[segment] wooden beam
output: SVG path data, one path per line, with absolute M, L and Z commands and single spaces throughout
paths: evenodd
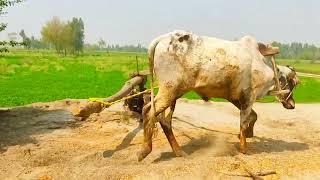
M 111 96 L 104 99 L 103 101 L 110 103 L 116 101 L 125 97 L 132 91 L 134 87 L 138 85 L 145 84 L 146 80 L 146 76 L 136 76 L 131 79 L 125 82 L 125 83 L 121 89 L 115 94 Z M 90 102 L 84 107 L 74 111 L 73 114 L 73 115 L 77 117 L 81 120 L 85 120 L 87 118 L 92 114 L 101 112 L 104 108 L 105 107 L 101 104 L 103 103 L 95 102 Z

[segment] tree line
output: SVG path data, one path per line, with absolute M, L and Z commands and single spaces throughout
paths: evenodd
M 71 21 L 64 22 L 59 17 L 54 17 L 42 27 L 41 34 L 42 38 L 38 39 L 33 36 L 28 37 L 23 29 L 19 34 L 24 42 L 17 42 L 16 40 L 0 41 L 0 52 L 8 52 L 8 47 L 23 46 L 28 49 L 55 49 L 57 53 L 66 55 L 67 53 L 74 54 L 82 53 L 84 49 L 90 51 L 120 51 L 141 52 L 145 52 L 148 50 L 141 45 L 124 45 L 124 46 L 108 44 L 101 38 L 97 43 L 91 44 L 84 44 L 84 23 L 82 19 L 74 17 Z M 312 44 L 295 42 L 287 43 L 273 42 L 272 45 L 280 47 L 280 53 L 277 58 L 288 59 L 320 60 L 320 47 L 316 46 Z M 24 0 L 0 0 L 0 16 L 6 13 L 6 8 L 22 2 Z M 0 32 L 6 30 L 7 24 L 5 23 L 0 23 Z
M 24 30 L 21 30 L 19 34 L 24 42 L 24 47 L 27 49 L 55 49 L 58 54 L 64 54 L 62 55 L 71 54 L 78 54 L 84 51 L 82 50 L 91 51 L 114 51 L 137 52 L 145 52 L 148 50 L 140 44 L 136 45 L 123 45 L 121 46 L 117 44 L 113 45 L 107 44 L 104 40 L 100 38 L 99 42 L 92 44 L 84 44 L 84 23 L 81 18 L 72 18 L 72 20 L 67 22 L 62 21 L 59 17 L 54 17 L 46 23 L 42 28 L 41 33 L 41 39 L 38 39 L 33 36 L 29 37 L 26 34 Z
M 23 29 L 22 29 L 19 34 L 22 39 L 24 43 L 24 47 L 27 49 L 48 49 L 50 48 L 49 44 L 44 42 L 41 40 L 35 38 L 34 36 L 28 37 Z
M 41 34 L 41 39 L 37 39 L 33 36 L 29 37 L 26 34 L 24 30 L 21 30 L 19 34 L 24 42 L 24 47 L 27 49 L 55 49 L 57 53 L 65 55 L 70 54 L 78 54 L 83 51 L 84 43 L 84 23 L 81 18 L 74 17 L 71 21 L 66 22 L 62 21 L 59 17 L 54 17 L 49 21 L 42 27 Z
M 285 59 L 294 59 L 313 60 L 320 60 L 320 48 L 312 44 L 295 42 L 291 43 L 286 43 L 288 44 L 277 42 L 273 42 L 272 45 L 280 48 L 280 52 L 277 56 L 278 58 Z
M 141 44 L 133 45 L 125 45 L 111 44 L 107 44 L 106 41 L 101 38 L 100 39 L 97 43 L 91 44 L 85 44 L 85 50 L 90 51 L 107 51 L 105 52 L 114 51 L 131 52 L 147 52 L 147 48 L 142 46 Z
M 74 54 L 78 54 L 84 50 L 87 51 L 105 51 L 107 52 L 112 51 L 135 52 L 147 52 L 147 48 L 140 44 L 136 45 L 129 45 L 107 44 L 106 41 L 101 38 L 97 43 L 90 44 L 88 43 L 84 44 L 84 28 L 81 18 L 73 18 L 71 22 L 65 23 L 60 20 L 61 19 L 55 17 L 44 26 L 41 31 L 42 37 L 41 39 L 37 39 L 33 36 L 30 38 L 26 36 L 26 35 L 23 29 L 19 34 L 22 38 L 24 43 L 24 46 L 29 49 L 49 49 L 54 48 L 58 53 L 63 54 L 69 53 Z M 276 57 L 283 59 L 291 59 L 314 60 L 320 60 L 320 48 L 312 44 L 295 42 L 289 43 L 281 43 L 276 41 L 271 44 L 280 48 L 280 52 Z

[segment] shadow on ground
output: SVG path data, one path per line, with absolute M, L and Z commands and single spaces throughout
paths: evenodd
M 286 141 L 269 138 L 261 137 L 255 137 L 254 136 L 255 140 L 254 142 L 249 142 L 248 144 L 249 150 L 249 154 L 257 154 L 265 152 L 268 153 L 274 152 L 293 151 L 302 151 L 307 150 L 309 149 L 309 145 L 305 143 L 297 142 L 288 142 Z
M 219 136 L 226 136 L 230 137 L 234 136 L 238 136 L 238 134 L 230 132 L 226 132 L 197 125 L 184 120 L 177 117 L 172 118 L 180 123 L 184 123 L 194 128 L 201 130 L 207 131 L 207 135 L 196 138 L 192 137 L 185 133 L 181 130 L 179 130 L 182 134 L 184 136 L 190 139 L 188 143 L 180 147 L 188 156 L 202 149 L 211 148 L 213 152 L 220 148 L 220 141 L 217 145 L 216 141 Z M 278 140 L 270 138 L 258 137 L 253 137 L 255 138 L 254 142 L 248 142 L 249 151 L 248 154 L 257 154 L 265 152 L 269 153 L 272 152 L 295 151 L 303 151 L 309 149 L 309 145 L 305 143 L 295 142 L 287 142 L 282 140 Z M 135 129 L 130 132 L 124 137 L 122 141 L 115 149 L 111 150 L 107 150 L 103 152 L 103 157 L 107 158 L 112 157 L 115 152 L 122 150 L 130 146 L 130 144 L 134 138 L 142 129 L 142 125 L 140 123 Z M 215 155 L 222 156 L 232 156 L 238 154 L 239 142 L 229 142 L 225 139 L 223 143 L 227 148 L 224 149 L 225 152 L 220 152 Z M 156 163 L 163 161 L 167 161 L 177 156 L 171 151 L 169 152 L 162 152 L 160 156 L 152 162 Z M 173 128 L 177 130 L 177 128 Z
M 112 157 L 112 155 L 116 152 L 126 148 L 129 147 L 131 142 L 138 133 L 141 129 L 142 131 L 142 125 L 143 124 L 139 123 L 138 127 L 133 130 L 127 134 L 119 145 L 113 150 L 107 150 L 103 152 L 103 157 L 107 158 L 108 157 Z
M 261 137 L 254 137 L 256 141 L 252 142 L 248 142 L 248 146 L 249 150 L 248 154 L 257 154 L 265 152 L 268 153 L 274 152 L 293 151 L 303 151 L 309 149 L 309 145 L 305 143 L 297 142 L 287 142 L 287 141 Z M 187 137 L 191 140 L 185 145 L 181 147 L 188 155 L 190 155 L 199 150 L 211 147 L 214 152 L 216 148 L 221 148 L 215 142 L 219 135 L 221 136 L 226 135 L 230 137 L 233 136 L 238 136 L 238 134 L 227 132 L 217 130 L 204 127 L 194 124 L 179 118 L 175 117 L 174 119 L 180 122 L 185 123 L 191 126 L 200 130 L 204 130 L 209 133 L 209 137 L 201 137 L 197 139 L 193 138 L 188 135 L 183 133 Z M 228 156 L 232 156 L 238 154 L 239 146 L 239 142 L 229 142 L 225 141 L 226 145 L 225 152 L 220 152 L 219 155 Z M 161 153 L 160 157 L 154 160 L 153 162 L 167 161 L 171 159 L 176 157 L 172 151 L 166 152 Z M 233 151 L 236 150 L 236 152 Z
M 39 108 L 33 107 L 19 107 L 15 108 L 3 111 L 4 110 L 0 111 L 0 153 L 5 152 L 9 146 L 21 145 L 30 144 L 28 143 L 38 144 L 37 140 L 32 136 L 36 135 L 50 133 L 57 129 L 72 128 L 78 126 L 77 122 L 73 118 L 72 114 L 65 110 L 47 110 Z
M 203 136 L 199 138 L 193 138 L 186 144 L 182 146 L 181 147 L 184 152 L 188 155 L 190 155 L 194 153 L 199 150 L 207 148 L 213 145 L 215 141 L 216 137 L 212 136 Z M 161 153 L 160 157 L 159 157 L 152 162 L 156 163 L 162 161 L 167 161 L 171 159 L 176 157 L 174 153 L 171 151 L 169 152 L 165 152 Z
M 252 142 L 248 142 L 248 146 L 251 150 L 251 153 L 254 154 L 265 152 L 274 152 L 293 151 L 303 151 L 309 149 L 309 145 L 305 143 L 297 142 L 289 142 L 281 140 L 271 139 L 273 138 L 258 137 L 254 137 L 257 141 Z M 174 119 L 178 120 L 177 121 L 185 123 L 195 128 L 196 128 L 210 132 L 219 134 L 237 135 L 238 137 L 238 134 L 227 132 L 225 132 L 200 126 L 194 124 L 186 121 L 182 119 L 175 117 Z M 233 144 L 238 148 L 238 143 Z

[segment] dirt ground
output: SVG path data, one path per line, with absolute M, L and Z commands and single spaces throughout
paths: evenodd
M 255 137 L 249 140 L 249 152 L 245 155 L 238 153 L 239 111 L 230 103 L 215 102 L 207 103 L 200 101 L 194 101 L 180 100 L 177 105 L 173 120 L 174 133 L 183 149 L 188 155 L 181 158 L 175 158 L 159 124 L 154 141 L 153 152 L 144 160 L 138 163 L 136 154 L 140 149 L 143 138 L 143 132 L 139 124 L 139 117 L 123 110 L 121 104 L 116 105 L 98 114 L 93 114 L 87 121 L 81 122 L 75 120 L 71 113 L 76 108 L 85 105 L 86 101 L 80 100 L 65 100 L 49 103 L 37 103 L 29 106 L 0 110 L 0 179 L 151 179 L 239 179 L 244 179 L 240 175 L 249 176 L 248 172 L 257 173 L 261 171 L 275 171 L 276 174 L 262 177 L 266 179 L 292 178 L 299 179 L 320 179 L 320 104 L 297 104 L 295 110 L 287 110 L 277 103 L 264 104 L 256 103 L 254 108 L 258 114 L 258 119 L 255 129 Z

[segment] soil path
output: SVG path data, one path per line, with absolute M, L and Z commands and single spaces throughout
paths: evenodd
M 307 73 L 297 72 L 298 76 L 311 77 L 316 78 L 320 78 L 320 75 L 319 74 L 315 74 Z
M 239 111 L 229 103 L 206 103 L 199 101 L 179 100 L 173 120 L 174 131 L 178 141 L 188 156 L 183 158 L 176 158 L 173 154 L 169 145 L 159 125 L 157 126 L 158 132 L 154 140 L 154 148 L 151 154 L 142 162 L 137 162 L 136 154 L 139 150 L 142 142 L 142 131 L 138 122 L 139 118 L 122 110 L 122 105 L 116 105 L 98 114 L 93 114 L 86 122 L 79 122 L 75 120 L 70 112 L 75 108 L 85 105 L 86 101 L 78 100 L 65 100 L 49 103 L 38 103 L 29 106 L 0 111 L 0 179 L 124 179 L 171 179 L 199 178 L 204 179 L 221 178 L 225 179 L 244 178 L 235 175 L 248 175 L 247 170 L 254 172 L 274 170 L 277 174 L 263 177 L 267 179 L 274 179 L 290 177 L 301 178 L 320 178 L 320 104 L 297 104 L 295 110 L 286 110 L 279 104 L 268 104 L 256 103 L 254 108 L 258 114 L 258 119 L 255 129 L 255 137 L 249 140 L 249 153 L 245 155 L 238 153 L 238 143 Z

